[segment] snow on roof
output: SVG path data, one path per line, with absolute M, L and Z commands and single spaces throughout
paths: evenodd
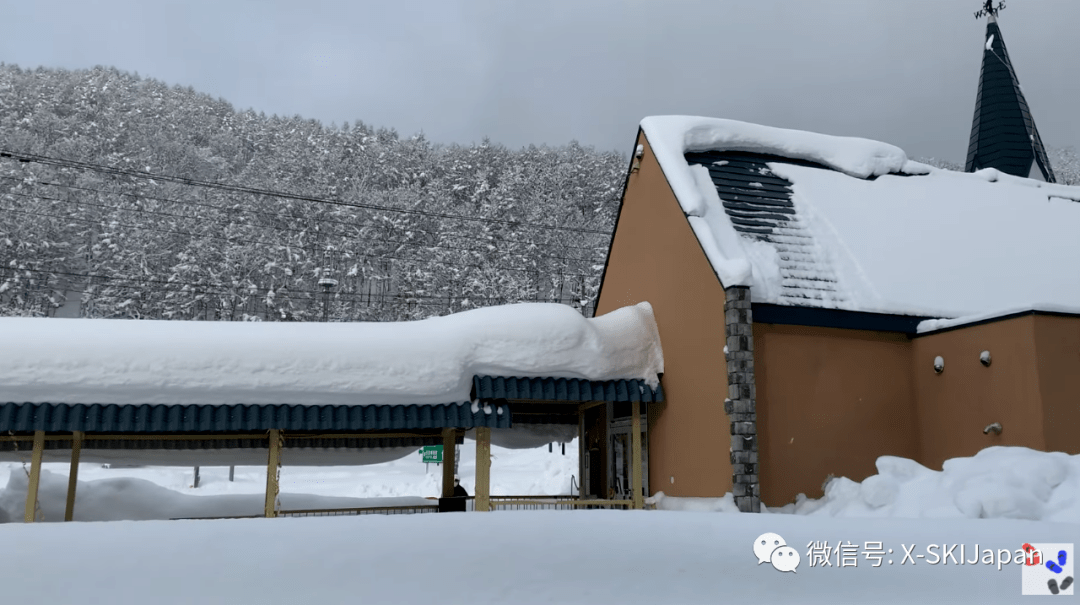
M 932 319 L 919 322 L 916 333 L 924 334 L 956 327 L 973 323 L 986 321 L 1029 312 L 1037 312 L 1072 315 L 1080 316 L 1080 305 L 1059 305 L 1044 303 L 1038 303 L 1016 307 L 999 309 L 982 313 L 949 319 Z
M 724 286 L 749 285 L 755 302 L 761 302 L 935 317 L 955 317 L 1035 304 L 1075 304 L 1080 298 L 1080 237 L 1080 189 L 1010 176 L 989 168 L 972 174 L 941 170 L 908 160 L 902 149 L 865 139 L 828 136 L 719 119 L 678 116 L 647 117 L 640 124 L 701 245 Z M 707 166 L 688 164 L 687 152 L 748 152 L 775 157 L 767 165 L 773 176 L 790 181 L 792 216 L 770 237 L 735 228 L 730 194 L 722 198 Z M 795 242 L 802 247 L 795 251 L 806 262 L 795 271 L 789 262 Z M 826 292 L 798 288 L 810 283 L 827 283 Z
M 152 404 L 430 404 L 468 401 L 474 375 L 582 378 L 592 380 L 642 379 L 655 388 L 663 368 L 662 350 L 651 307 L 646 301 L 590 320 L 564 304 L 528 303 L 485 308 L 415 322 L 347 323 L 211 322 L 88 319 L 0 318 L 0 333 L 8 346 L 0 348 L 0 402 Z

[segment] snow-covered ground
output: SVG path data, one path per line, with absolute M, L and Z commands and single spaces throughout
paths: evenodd
M 1021 448 L 988 448 L 975 457 L 948 461 L 943 471 L 933 471 L 897 458 L 882 458 L 878 475 L 860 483 L 832 480 L 825 497 L 757 515 L 687 511 L 730 510 L 725 499 L 654 498 L 657 511 L 540 511 L 360 517 L 0 525 L 8 554 L 0 572 L 5 598 L 22 603 L 333 603 L 358 601 L 386 603 L 830 603 L 1021 603 L 1022 566 L 1015 555 L 1024 543 L 1080 543 L 1080 456 L 1041 453 Z M 106 468 L 81 466 L 78 513 L 87 518 L 150 518 L 149 509 L 232 512 L 235 498 L 250 498 L 256 514 L 261 509 L 264 469 L 238 466 L 235 482 L 228 482 L 228 468 L 202 468 L 202 487 L 192 489 L 190 468 Z M 420 498 L 437 494 L 440 469 L 423 465 L 417 456 L 377 466 L 282 469 L 282 500 L 319 504 L 322 498 Z M 566 451 L 493 449 L 492 492 L 508 494 L 566 493 L 577 466 L 575 443 Z M 756 557 L 753 545 L 766 533 L 780 535 L 801 559 L 795 573 L 783 573 Z M 41 496 L 47 522 L 61 517 L 67 468 L 49 464 Z M 21 520 L 26 478 L 20 464 L 8 464 L 8 488 L 0 493 L 0 509 Z M 462 448 L 461 477 L 471 493 L 475 451 L 470 440 Z M 830 553 L 827 567 L 820 558 L 841 542 L 855 549 Z M 881 542 L 881 563 L 867 556 Z M 1070 560 L 1059 577 L 1075 573 Z
M 107 468 L 97 464 L 80 464 L 75 521 L 172 519 L 190 517 L 262 515 L 266 484 L 266 466 L 236 466 L 233 481 L 228 481 L 229 467 L 200 467 L 200 488 L 193 488 L 194 469 L 177 467 Z M 421 463 L 419 454 L 373 466 L 282 467 L 280 478 L 280 508 L 287 510 L 426 504 L 441 493 L 442 467 Z M 565 456 L 557 443 L 550 454 L 547 447 L 515 450 L 492 445 L 491 485 L 492 495 L 547 495 L 571 493 L 571 477 L 577 473 L 577 442 L 567 443 Z M 64 519 L 69 464 L 45 463 L 38 497 L 46 522 Z M 0 521 L 7 519 L 21 521 L 24 515 L 27 479 L 22 463 L 0 463 L 0 484 L 8 487 L 0 492 Z M 475 442 L 468 440 L 460 447 L 459 475 L 466 490 L 473 494 L 476 453 Z

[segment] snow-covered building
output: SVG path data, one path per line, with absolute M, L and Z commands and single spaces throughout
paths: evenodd
M 598 300 L 597 315 L 646 300 L 651 304 L 665 349 L 664 403 L 648 405 L 648 474 L 651 490 L 679 496 L 719 496 L 732 490 L 742 510 L 756 510 L 759 496 L 769 506 L 784 505 L 800 493 L 816 497 L 829 474 L 859 480 L 875 473 L 874 461 L 881 455 L 903 456 L 934 466 L 992 445 L 1022 445 L 1037 449 L 1080 453 L 1080 296 L 1080 189 L 983 169 L 971 174 L 942 170 L 910 161 L 901 149 L 883 143 L 700 117 L 647 117 L 641 124 Z
M 269 464 L 266 515 L 275 516 L 276 465 L 353 465 L 393 460 L 416 452 L 421 445 L 444 446 L 443 496 L 453 495 L 454 446 L 470 430 L 478 446 L 476 486 L 477 510 L 487 510 L 490 444 L 532 448 L 555 441 L 570 442 L 579 434 L 585 409 L 604 402 L 632 406 L 663 400 L 658 378 L 663 371 L 663 356 L 650 305 L 642 303 L 589 320 L 568 305 L 522 304 L 488 308 L 414 322 L 372 323 L 186 322 L 174 321 L 30 318 L 0 319 L 0 446 L 0 460 L 32 460 L 35 477 L 42 461 L 73 461 L 67 514 L 70 520 L 79 460 L 188 466 Z M 36 482 L 32 477 L 26 519 L 31 520 Z

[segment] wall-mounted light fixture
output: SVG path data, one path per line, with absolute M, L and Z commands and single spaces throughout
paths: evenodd
M 940 374 L 944 371 L 944 360 L 942 356 L 937 356 L 934 360 L 934 369 L 935 373 Z
M 980 355 L 980 360 L 981 364 L 988 368 L 991 364 L 991 356 L 989 351 L 983 350 Z
M 992 432 L 996 435 L 1001 435 L 1003 428 L 1000 422 L 995 422 L 988 425 L 984 428 L 983 433 L 987 435 Z
M 642 144 L 637 144 L 634 155 L 634 159 L 632 163 L 631 172 L 632 174 L 637 172 L 640 168 L 640 161 L 643 156 L 644 148 Z

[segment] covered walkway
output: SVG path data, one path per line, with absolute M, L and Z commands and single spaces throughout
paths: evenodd
M 71 461 L 66 519 L 73 519 L 79 461 L 131 462 L 175 466 L 267 464 L 265 517 L 278 516 L 278 478 L 281 464 L 340 465 L 368 464 L 400 458 L 422 446 L 443 445 L 442 498 L 453 496 L 454 446 L 463 442 L 466 431 L 474 431 L 477 451 L 475 511 L 524 506 L 520 499 L 490 497 L 490 448 L 493 441 L 536 438 L 530 427 L 559 426 L 571 435 L 576 426 L 580 444 L 602 435 L 588 426 L 590 415 L 626 408 L 627 438 L 602 453 L 581 449 L 583 487 L 573 506 L 608 506 L 610 500 L 629 501 L 613 505 L 641 508 L 644 501 L 641 405 L 663 400 L 658 381 L 664 365 L 650 306 L 644 303 L 589 320 L 561 305 L 525 304 L 483 309 L 446 317 L 396 324 L 301 324 L 0 318 L 0 328 L 26 346 L 0 350 L 0 460 L 31 459 L 25 521 L 34 522 L 41 462 Z M 618 490 L 589 489 L 592 483 L 618 485 Z

